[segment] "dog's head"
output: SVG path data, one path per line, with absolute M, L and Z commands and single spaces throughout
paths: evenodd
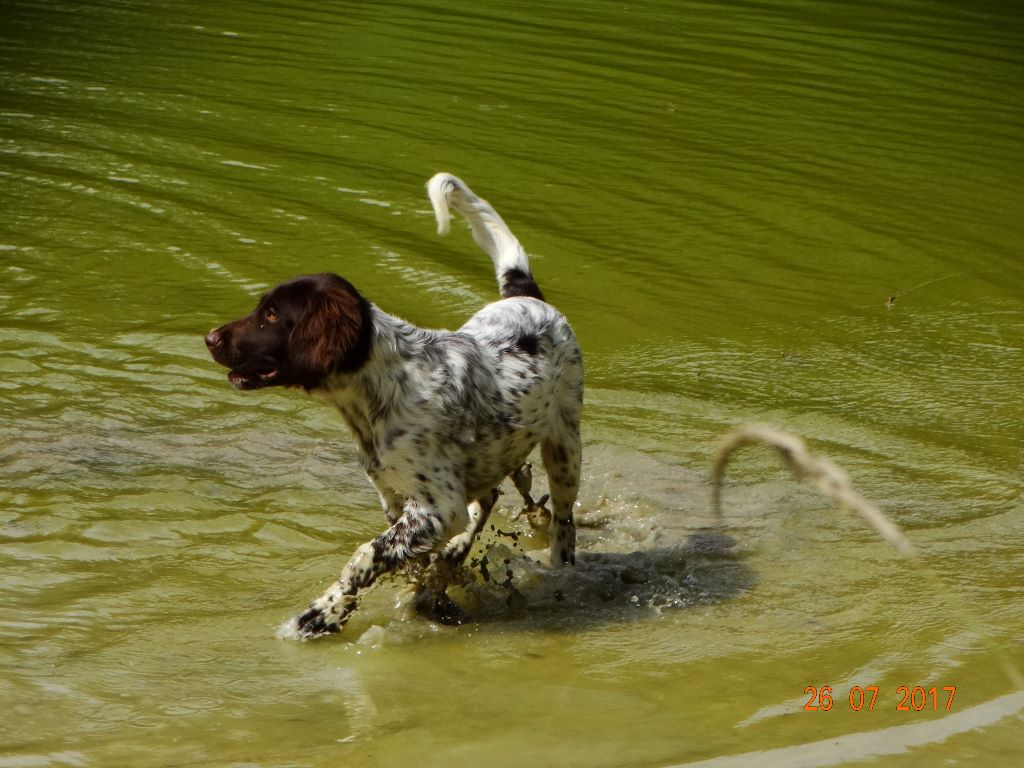
M 240 319 L 210 331 L 204 340 L 215 361 L 230 369 L 228 380 L 238 389 L 255 389 L 270 386 L 289 386 L 315 390 L 331 373 L 357 370 L 366 360 L 370 352 L 371 320 L 370 305 L 347 280 L 332 274 L 320 274 L 296 278 L 277 286 L 263 297 L 253 312 Z

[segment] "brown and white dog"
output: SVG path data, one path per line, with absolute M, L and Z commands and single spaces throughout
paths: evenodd
M 441 173 L 427 182 L 440 233 L 447 231 L 452 206 L 468 220 L 475 240 L 493 259 L 502 299 L 484 307 L 457 331 L 425 330 L 386 313 L 363 297 L 348 281 L 332 273 L 298 277 L 270 290 L 251 314 L 207 333 L 205 342 L 215 360 L 230 369 L 228 380 L 240 390 L 280 386 L 300 388 L 337 408 L 355 437 L 362 466 L 379 494 L 390 528 L 357 549 L 334 584 L 293 621 L 293 629 L 303 638 L 339 631 L 357 605 L 358 594 L 382 574 L 424 557 L 449 564 L 461 564 L 486 520 L 503 478 L 519 469 L 539 443 L 551 493 L 550 558 L 554 567 L 575 562 L 573 510 L 578 491 L 581 465 L 580 419 L 583 397 L 583 367 L 580 349 L 565 316 L 545 301 L 532 276 L 524 249 L 494 209 L 453 175 Z

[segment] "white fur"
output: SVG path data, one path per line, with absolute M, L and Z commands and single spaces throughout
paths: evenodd
M 371 306 L 372 334 L 368 359 L 357 370 L 333 374 L 313 393 L 337 408 L 355 436 L 364 469 L 377 490 L 391 528 L 358 548 L 337 581 L 295 621 L 295 630 L 304 638 L 339 630 L 355 608 L 359 591 L 369 586 L 380 575 L 421 557 L 456 566 L 462 562 L 494 503 L 496 488 L 506 476 L 520 468 L 538 444 L 548 476 L 552 507 L 550 552 L 553 567 L 575 562 L 573 513 L 580 477 L 581 448 L 579 426 L 583 394 L 582 356 L 569 324 L 557 309 L 532 295 L 514 295 L 484 307 L 456 332 L 424 330 Z M 520 270 L 518 288 L 535 289 L 525 251 L 493 208 L 451 174 L 437 174 L 427 184 L 441 232 L 448 228 L 450 206 L 467 216 L 477 243 L 492 257 L 501 287 L 507 270 Z
M 522 246 L 499 215 L 487 201 L 479 197 L 459 178 L 449 173 L 437 173 L 427 183 L 428 195 L 433 206 L 438 226 L 438 234 L 446 234 L 451 220 L 450 207 L 454 207 L 465 217 L 470 224 L 475 242 L 491 257 L 499 280 L 508 269 L 517 269 L 525 273 L 529 272 L 528 258 Z

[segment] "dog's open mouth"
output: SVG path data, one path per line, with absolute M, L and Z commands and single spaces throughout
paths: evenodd
M 228 375 L 229 382 L 237 389 L 246 390 L 256 389 L 273 385 L 279 374 L 278 368 L 272 368 L 248 373 L 235 370 L 230 371 Z

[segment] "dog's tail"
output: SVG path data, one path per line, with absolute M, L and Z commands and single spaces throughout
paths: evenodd
M 443 235 L 447 232 L 451 218 L 450 207 L 455 207 L 470 223 L 475 242 L 492 258 L 495 267 L 501 298 L 527 296 L 543 300 L 543 296 L 530 271 L 527 255 L 519 242 L 499 215 L 487 201 L 475 195 L 463 181 L 450 173 L 438 173 L 429 180 L 427 187 L 438 225 L 438 233 Z

